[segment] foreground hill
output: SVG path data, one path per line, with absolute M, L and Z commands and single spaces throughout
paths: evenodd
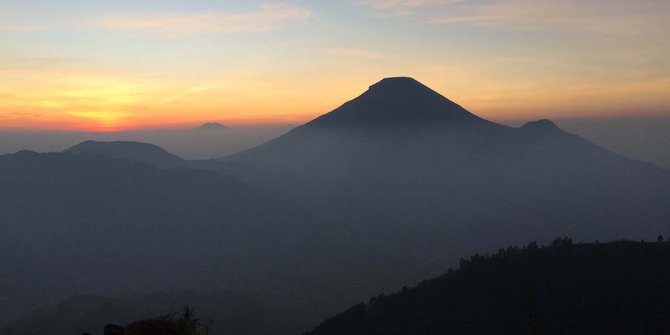
M 372 298 L 369 303 L 357 305 L 316 327 L 309 335 L 386 334 L 655 334 L 667 334 L 670 327 L 670 282 L 670 243 L 653 243 L 619 242 L 603 244 L 573 244 L 568 239 L 558 239 L 552 246 L 540 248 L 532 244 L 522 249 L 509 247 L 493 255 L 476 255 L 467 261 L 463 260 L 459 269 L 391 295 Z

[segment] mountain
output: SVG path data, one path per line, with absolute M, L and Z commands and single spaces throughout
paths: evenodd
M 337 259 L 331 267 L 331 275 L 340 277 L 339 286 L 347 289 L 341 296 L 373 291 L 372 282 L 387 289 L 418 281 L 455 262 L 458 255 L 495 249 L 500 246 L 569 235 L 580 241 L 651 238 L 664 230 L 670 217 L 670 172 L 647 163 L 629 159 L 563 130 L 549 120 L 534 121 L 517 128 L 497 124 L 478 117 L 413 79 L 390 78 L 373 85 L 360 96 L 272 141 L 226 158 L 222 162 L 237 166 L 237 170 L 227 169 L 228 173 L 300 206 L 300 216 L 312 219 L 300 229 L 306 245 L 317 245 L 310 250 L 316 259 Z
M 274 140 L 226 158 L 224 162 L 246 167 L 230 173 L 261 187 L 296 197 L 339 221 L 361 218 L 360 225 L 375 230 L 384 222 L 395 227 L 384 229 L 383 233 L 396 234 L 412 225 L 413 233 L 425 231 L 430 239 L 440 236 L 476 236 L 490 247 L 515 241 L 520 242 L 565 234 L 587 239 L 653 236 L 670 216 L 670 194 L 664 190 L 670 187 L 670 172 L 647 163 L 631 160 L 562 130 L 549 120 L 530 122 L 519 128 L 508 127 L 482 119 L 411 78 L 387 78 L 372 86 L 362 95 Z M 439 246 L 448 241 L 443 239 L 434 242 Z
M 670 267 L 666 266 L 670 256 L 670 243 L 653 243 L 619 242 L 603 244 L 572 244 L 569 239 L 557 239 L 552 246 L 539 248 L 533 243 L 524 248 L 509 247 L 491 255 L 476 255 L 467 261 L 462 259 L 460 268 L 391 295 L 381 295 L 371 298 L 369 302 L 357 305 L 327 320 L 306 335 L 388 334 L 666 334 L 670 326 Z
M 431 181 L 460 178 L 458 174 L 472 172 L 490 173 L 491 164 L 517 168 L 520 160 L 525 159 L 536 165 L 531 156 L 551 154 L 554 149 L 559 150 L 561 155 L 604 156 L 616 156 L 577 137 L 563 132 L 548 120 L 528 124 L 520 128 L 507 127 L 480 118 L 415 80 L 410 78 L 387 78 L 372 86 L 364 94 L 332 111 L 296 128 L 283 136 L 254 148 L 226 158 L 225 162 L 238 162 L 260 172 L 246 177 L 251 180 L 256 179 L 262 183 L 272 182 L 306 184 L 321 188 L 341 185 L 340 177 L 354 180 L 392 179 L 410 182 L 425 180 L 427 176 Z M 554 160 L 569 163 L 568 158 L 557 155 Z M 506 168 L 502 174 L 518 173 Z M 331 184 L 323 185 L 324 180 L 331 180 Z
M 229 127 L 217 122 L 209 122 L 201 125 L 193 129 L 193 131 L 215 132 L 222 131 L 229 129 L 231 129 Z
M 114 158 L 131 160 L 141 162 L 153 166 L 164 168 L 182 166 L 186 164 L 183 159 L 166 151 L 162 148 L 152 144 L 139 142 L 125 141 L 99 142 L 100 141 L 84 141 L 64 151 L 68 153 L 104 156 Z
M 487 126 L 494 126 L 494 124 L 480 118 L 412 78 L 399 77 L 385 79 L 369 87 L 369 90 L 356 99 L 346 103 L 334 111 L 321 116 L 305 125 L 304 128 L 331 127 L 343 127 L 365 128 L 369 130 L 388 127 L 393 128 L 404 128 L 420 126 L 427 126 L 431 127 L 441 124 L 480 127 Z

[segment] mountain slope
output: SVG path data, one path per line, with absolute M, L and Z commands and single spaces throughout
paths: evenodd
M 538 249 L 536 245 L 530 245 L 522 250 L 510 247 L 490 256 L 473 256 L 470 261 L 462 261 L 460 269 L 421 283 L 417 286 L 388 296 L 382 295 L 372 298 L 369 303 L 357 305 L 316 327 L 309 335 L 384 334 L 649 334 L 666 334 L 670 325 L 670 267 L 666 266 L 670 256 L 670 243 L 647 243 L 621 242 L 602 244 L 571 244 L 568 239 L 556 240 L 553 246 Z

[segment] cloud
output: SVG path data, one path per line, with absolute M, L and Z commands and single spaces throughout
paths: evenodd
M 553 30 L 576 31 L 607 34 L 612 33 L 635 33 L 650 29 L 649 23 L 659 18 L 652 15 L 634 15 L 634 7 L 614 0 L 609 7 L 599 2 L 587 3 L 577 3 L 570 1 L 551 1 L 506 0 L 496 2 L 482 3 L 464 8 L 459 12 L 447 12 L 430 16 L 427 22 L 433 24 L 465 24 L 485 26 L 515 30 Z
M 3 111 L 3 113 L 0 113 L 0 121 L 6 122 L 20 120 L 28 120 L 41 116 L 41 114 L 33 112 L 10 111 Z
M 377 15 L 407 17 L 422 23 L 435 25 L 470 26 L 489 27 L 499 29 L 527 31 L 574 31 L 599 34 L 639 34 L 651 32 L 662 33 L 670 28 L 666 15 L 670 9 L 670 3 L 665 0 L 642 0 L 635 2 L 624 0 L 594 0 L 586 2 L 571 0 L 476 0 L 359 0 L 359 3 L 366 5 L 373 9 Z
M 0 32 L 33 32 L 42 30 L 39 27 L 35 26 L 26 25 L 14 24 L 1 24 L 0 27 Z
M 284 4 L 262 4 L 255 10 L 246 12 L 214 13 L 209 12 L 173 13 L 114 14 L 97 18 L 92 24 L 105 30 L 118 31 L 148 31 L 172 35 L 208 34 L 215 33 L 253 33 L 270 31 L 287 22 L 309 18 L 314 14 L 310 9 Z
M 212 88 L 206 87 L 195 87 L 187 89 L 186 89 L 165 98 L 158 104 L 161 105 L 165 105 L 170 103 L 176 100 L 178 100 L 184 97 L 202 92 L 206 92 L 207 91 L 212 90 Z
M 79 58 L 58 56 L 42 55 L 16 54 L 11 55 L 0 55 L 0 70 L 4 70 L 9 71 L 9 70 L 26 69 L 62 68 L 87 65 L 87 61 Z
M 379 15 L 386 16 L 409 16 L 414 14 L 422 8 L 444 6 L 463 2 L 469 0 L 358 0 L 359 4 L 373 8 Z
M 337 57 L 352 58 L 363 59 L 367 60 L 378 59 L 382 59 L 391 57 L 390 55 L 382 52 L 371 50 L 352 48 L 324 48 L 320 50 L 329 55 Z

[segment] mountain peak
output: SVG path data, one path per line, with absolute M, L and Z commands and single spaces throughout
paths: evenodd
M 413 78 L 409 77 L 388 77 L 370 86 L 368 90 L 365 94 L 375 95 L 380 98 L 389 99 L 424 99 L 431 96 L 439 96 L 446 99 L 430 88 Z
M 318 118 L 308 123 L 306 127 L 330 127 L 337 126 L 373 128 L 386 127 L 401 127 L 423 125 L 423 126 L 458 125 L 476 123 L 488 123 L 418 81 L 409 77 L 391 77 L 384 79 L 369 87 L 367 91 L 357 98 L 346 103 L 333 111 Z
M 370 90 L 396 89 L 421 88 L 419 87 L 428 88 L 427 87 L 415 79 L 411 77 L 389 77 L 385 78 L 369 87 Z

